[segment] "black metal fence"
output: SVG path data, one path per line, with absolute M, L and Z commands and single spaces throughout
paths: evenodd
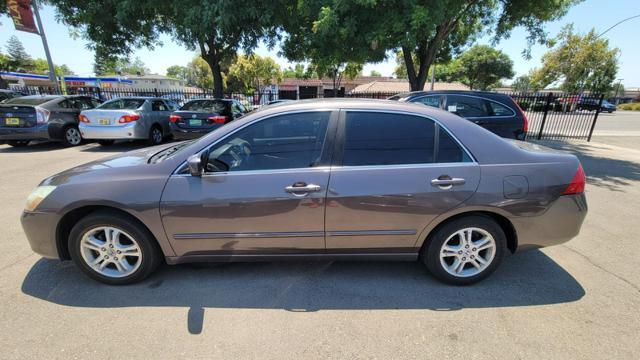
M 577 95 L 547 92 L 549 93 L 513 93 L 509 94 L 523 110 L 529 121 L 529 126 L 527 134 L 527 139 L 586 139 L 590 141 L 596 122 L 603 105 L 604 95 Z
M 527 139 L 583 139 L 590 140 L 604 100 L 604 95 L 581 95 L 547 92 L 545 93 L 508 93 L 523 110 L 529 121 L 529 126 L 527 134 Z M 154 96 L 172 100 L 180 104 L 195 98 L 214 98 L 215 94 L 211 90 L 188 89 L 141 89 L 119 88 L 67 88 L 67 94 L 83 94 L 90 95 L 105 101 L 119 97 L 130 96 Z M 225 93 L 224 97 L 238 100 L 249 108 L 255 108 L 277 100 L 291 100 L 334 97 L 333 91 L 312 91 L 305 90 L 285 90 L 242 93 Z M 338 97 L 358 98 L 387 99 L 397 93 L 378 92 L 346 93 L 339 92 Z M 53 88 L 41 87 L 13 88 L 26 94 L 58 94 L 57 90 Z

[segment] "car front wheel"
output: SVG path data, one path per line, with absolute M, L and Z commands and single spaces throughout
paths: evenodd
M 137 222 L 121 214 L 113 212 L 95 212 L 82 219 L 72 228 L 69 239 L 69 251 L 73 260 L 80 269 L 91 278 L 110 285 L 121 285 L 134 283 L 142 280 L 150 275 L 157 267 L 161 261 L 160 252 L 151 234 Z
M 475 283 L 489 276 L 499 265 L 504 255 L 506 247 L 506 237 L 501 227 L 493 219 L 483 216 L 469 216 L 456 219 L 446 224 L 435 231 L 430 238 L 428 244 L 423 248 L 422 259 L 430 272 L 438 279 L 444 282 L 457 285 L 465 285 Z

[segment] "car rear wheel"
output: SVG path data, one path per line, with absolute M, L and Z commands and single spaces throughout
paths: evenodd
M 28 145 L 30 141 L 28 140 L 9 140 L 11 141 L 7 141 L 7 144 L 14 147 L 24 147 Z
M 429 243 L 423 248 L 422 259 L 430 272 L 438 279 L 449 284 L 462 285 L 475 283 L 489 276 L 499 265 L 504 255 L 506 247 L 506 237 L 501 227 L 493 219 L 483 216 L 468 216 L 451 221 L 438 229 L 430 236 Z
M 69 251 L 73 260 L 82 271 L 91 278 L 110 285 L 121 285 L 134 283 L 142 280 L 149 276 L 157 267 L 161 260 L 160 252 L 151 234 L 141 225 L 127 217 L 114 212 L 95 212 L 82 219 L 72 228 L 69 239 Z
M 148 141 L 149 145 L 158 145 L 162 143 L 163 142 L 164 136 L 162 130 L 159 126 L 155 125 L 151 128 L 149 135 Z
M 98 144 L 102 146 L 110 146 L 114 144 L 115 140 L 98 140 Z
M 76 126 L 71 125 L 66 127 L 63 131 L 62 144 L 69 147 L 74 146 L 80 145 L 82 141 L 82 138 L 80 132 Z

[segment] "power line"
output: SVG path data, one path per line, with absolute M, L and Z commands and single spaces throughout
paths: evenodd
M 633 16 L 624 19 L 618 22 L 612 26 L 608 28 L 597 36 L 599 38 L 610 30 L 622 23 L 632 19 L 640 17 L 640 14 Z

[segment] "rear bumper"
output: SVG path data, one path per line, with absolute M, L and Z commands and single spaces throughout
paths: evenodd
M 131 123 L 119 126 L 111 126 L 89 125 L 82 123 L 79 125 L 79 129 L 83 138 L 86 139 L 110 139 L 114 140 L 121 139 L 145 139 L 148 137 L 145 131 L 140 124 L 136 122 Z
M 560 244 L 570 240 L 578 235 L 588 210 L 585 194 L 577 194 L 575 195 L 564 195 L 559 197 L 543 215 L 531 217 L 519 217 L 510 219 L 516 231 L 518 239 L 518 251 L 534 248 L 540 248 Z
M 195 139 L 205 135 L 210 132 L 216 129 L 217 127 L 206 129 L 184 129 L 180 128 L 172 123 L 170 125 L 171 131 L 175 139 L 180 140 L 186 140 Z
M 56 231 L 59 218 L 57 214 L 52 212 L 33 212 L 23 211 L 21 218 L 21 223 L 29 243 L 34 252 L 47 258 L 56 259 L 60 258 L 57 247 L 56 240 Z
M 33 127 L 26 127 L 22 128 L 18 127 L 0 127 L 0 141 L 19 140 L 46 140 L 50 139 L 47 124 L 43 124 Z

